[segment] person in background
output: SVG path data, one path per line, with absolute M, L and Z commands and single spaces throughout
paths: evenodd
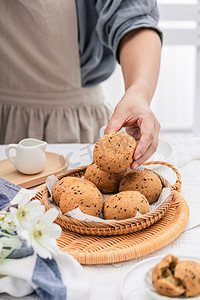
M 99 129 L 106 124 L 105 134 L 118 131 L 123 127 L 139 141 L 134 156 L 133 169 L 141 164 L 153 154 L 157 148 L 160 125 L 150 108 L 150 103 L 156 87 L 159 71 L 162 34 L 157 25 L 159 17 L 156 0 L 35 0 L 1 0 L 0 5 L 0 138 L 0 144 L 17 143 L 23 138 L 31 137 L 47 141 L 49 143 L 95 143 L 99 138 Z M 116 107 L 112 115 L 104 101 L 99 84 L 110 76 L 114 70 L 117 61 L 122 67 L 125 89 L 125 94 Z

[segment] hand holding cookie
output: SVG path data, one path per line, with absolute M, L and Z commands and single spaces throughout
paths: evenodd
M 156 151 L 158 144 L 158 139 L 159 135 L 160 125 L 158 121 L 153 113 L 150 108 L 146 96 L 141 94 L 141 89 L 137 90 L 134 86 L 127 89 L 125 95 L 115 108 L 113 115 L 105 130 L 105 134 L 119 131 L 123 127 L 125 127 L 128 134 L 132 135 L 138 142 L 138 144 L 134 156 L 134 161 L 131 167 L 133 169 L 142 164 Z

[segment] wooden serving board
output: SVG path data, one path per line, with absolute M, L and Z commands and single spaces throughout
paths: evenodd
M 56 153 L 50 152 L 46 152 L 46 164 L 44 170 L 37 174 L 31 175 L 26 175 L 19 172 L 11 163 L 8 159 L 0 161 L 0 177 L 1 177 L 7 180 L 24 188 L 28 188 L 39 185 L 45 182 L 46 178 L 50 175 L 52 174 L 57 175 L 64 175 L 67 170 L 68 166 L 68 162 L 66 158 L 62 155 Z

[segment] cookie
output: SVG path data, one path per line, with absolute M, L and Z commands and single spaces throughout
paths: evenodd
M 181 281 L 182 282 L 185 288 L 185 297 L 192 297 L 197 295 L 200 294 L 200 264 L 194 261 L 180 261 L 177 265 L 175 269 L 174 277 Z
M 108 197 L 105 201 L 103 210 L 103 214 L 105 219 L 113 219 L 120 220 L 135 217 L 137 210 L 141 212 L 145 213 L 149 211 L 149 206 L 148 202 L 143 195 L 142 195 L 138 192 L 131 191 L 127 191 L 125 192 L 121 192 L 115 195 Z
M 99 217 L 102 211 L 104 202 L 103 197 L 101 193 L 93 183 L 87 180 L 80 178 L 76 178 L 77 180 L 73 182 L 68 186 L 65 189 L 61 194 L 60 199 L 60 208 L 63 214 L 76 208 L 79 207 L 82 212 L 86 214 L 94 216 Z
M 180 284 L 179 280 L 173 276 L 175 269 L 176 266 L 178 262 L 178 258 L 172 255 L 167 255 L 162 261 L 155 266 L 152 272 L 152 281 L 153 285 L 158 293 L 162 295 L 169 296 L 177 296 L 182 295 L 185 291 L 185 289 L 182 284 Z
M 102 171 L 112 173 L 118 173 L 125 170 L 132 164 L 133 160 L 133 155 L 136 147 L 136 143 L 135 139 L 131 136 L 125 133 L 119 132 L 115 132 L 117 133 L 112 133 L 108 134 L 98 141 L 95 145 L 93 153 L 94 162 Z
M 153 171 L 145 169 L 146 170 L 138 171 L 134 171 L 127 174 L 121 181 L 119 185 L 119 191 L 128 191 L 132 190 L 134 191 L 138 191 L 146 197 L 150 204 L 156 201 L 159 197 L 162 190 L 162 183 L 160 179 Z
M 150 212 L 150 208 L 149 203 L 145 196 L 143 195 L 139 192 L 135 191 L 129 191 L 132 192 L 132 201 L 135 203 L 137 211 L 141 214 L 144 214 Z
M 167 296 L 178 296 L 183 295 L 186 297 L 192 297 L 200 294 L 200 264 L 196 262 L 192 261 L 179 261 L 178 258 L 172 255 L 167 255 L 162 261 L 155 266 L 152 272 L 152 282 L 155 288 L 159 294 Z
M 110 173 L 100 170 L 96 164 L 93 164 L 88 166 L 85 173 L 84 178 L 94 183 L 97 187 L 102 193 L 113 193 L 118 192 L 119 188 L 119 183 L 126 173 L 126 171 L 125 171 L 118 173 Z
M 60 197 L 62 193 L 66 188 L 66 187 L 70 186 L 70 184 L 74 182 L 78 179 L 80 178 L 72 177 L 64 177 L 56 183 L 54 187 L 52 192 L 53 196 L 53 198 L 56 204 L 59 205 L 60 199 Z

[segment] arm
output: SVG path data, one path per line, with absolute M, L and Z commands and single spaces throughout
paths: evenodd
M 126 34 L 122 39 L 119 48 L 119 57 L 124 79 L 125 87 L 125 95 L 118 104 L 115 109 L 111 119 L 105 131 L 105 134 L 111 132 L 120 130 L 122 127 L 126 127 L 126 131 L 138 140 L 138 144 L 134 156 L 134 162 L 132 166 L 133 169 L 140 165 L 152 155 L 156 150 L 158 143 L 158 139 L 160 126 L 152 111 L 150 109 L 150 105 L 156 86 L 158 78 L 160 62 L 161 44 L 159 35 L 153 29 L 140 29 L 136 30 L 133 30 Z M 138 131 L 138 126 L 140 130 Z

